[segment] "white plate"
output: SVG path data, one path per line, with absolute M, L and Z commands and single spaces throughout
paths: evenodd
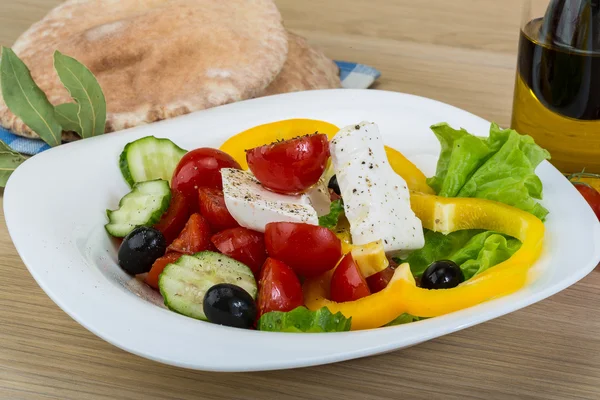
M 378 123 L 386 143 L 400 150 L 430 176 L 434 171 L 439 145 L 429 128 L 433 123 L 446 122 L 479 135 L 487 135 L 490 123 L 462 110 L 428 99 L 393 92 L 343 89 L 295 93 L 240 102 L 129 130 L 64 145 L 33 157 L 17 169 L 5 189 L 4 208 L 9 232 L 19 253 L 30 272 L 45 292 L 70 316 L 101 338 L 129 352 L 164 363 L 195 369 L 222 371 L 243 371 L 291 368 L 335 362 L 400 349 L 480 323 L 535 303 L 571 285 L 589 273 L 600 260 L 600 225 L 583 199 L 567 180 L 546 161 L 536 170 L 544 183 L 544 206 L 550 209 L 544 253 L 536 265 L 542 275 L 517 293 L 451 314 L 406 325 L 363 331 L 325 334 L 291 334 L 250 331 L 219 326 L 185 317 L 162 308 L 160 296 L 121 271 L 116 264 L 116 247 L 104 231 L 105 209 L 114 207 L 128 190 L 118 168 L 118 156 L 127 142 L 148 135 L 169 138 L 184 148 L 217 147 L 230 136 L 255 125 L 286 118 L 310 118 L 326 120 L 341 126 L 367 120 Z

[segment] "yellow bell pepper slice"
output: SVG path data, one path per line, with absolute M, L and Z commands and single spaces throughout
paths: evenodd
M 288 119 L 255 126 L 232 137 L 222 144 L 220 150 L 232 156 L 240 165 L 244 169 L 248 169 L 245 150 L 257 147 L 280 140 L 285 140 L 316 132 L 326 134 L 330 140 L 340 131 L 337 126 L 325 121 L 309 119 Z M 430 194 L 435 193 L 427 184 L 425 175 L 410 161 L 395 149 L 386 146 L 385 149 L 391 166 L 407 183 L 408 189 Z
M 527 283 L 529 270 L 541 253 L 545 229 L 543 223 L 536 217 L 519 209 L 494 201 L 472 198 L 445 198 L 413 192 L 411 196 L 411 205 L 416 214 L 421 220 L 425 228 L 445 233 L 466 229 L 480 229 L 493 230 L 515 237 L 522 242 L 521 248 L 509 259 L 489 269 L 452 289 L 430 290 L 417 287 L 407 264 L 397 268 L 392 280 L 384 290 L 356 301 L 337 303 L 327 299 L 332 271 L 314 279 L 306 281 L 303 287 L 306 306 L 313 311 L 325 306 L 333 313 L 340 312 L 347 317 L 352 317 L 352 330 L 368 329 L 381 327 L 403 313 L 424 317 L 434 317 L 460 310 L 517 291 Z
M 434 190 L 426 184 L 426 177 L 420 169 L 419 169 L 400 152 L 390 147 L 385 146 L 385 149 L 388 160 L 392 169 L 406 181 L 407 185 L 410 190 L 427 194 L 435 194 Z

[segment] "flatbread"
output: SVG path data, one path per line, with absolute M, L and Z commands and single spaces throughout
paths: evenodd
M 53 53 L 56 49 L 82 62 L 95 74 L 107 98 L 107 132 L 128 128 L 260 95 L 280 72 L 287 57 L 288 39 L 280 14 L 272 0 L 69 0 L 51 11 L 22 35 L 12 48 L 29 68 L 35 81 L 47 95 L 51 103 L 56 104 L 72 101 L 53 70 Z M 0 99 L 0 125 L 22 136 L 39 137 L 8 110 L 4 102 Z M 72 139 L 74 135 L 64 135 L 65 140 Z
M 265 96 L 290 92 L 309 90 L 322 89 L 340 88 L 341 84 L 339 74 L 339 67 L 321 51 L 310 46 L 305 38 L 295 34 L 288 32 L 288 47 L 289 45 L 288 57 L 281 72 L 262 95 Z

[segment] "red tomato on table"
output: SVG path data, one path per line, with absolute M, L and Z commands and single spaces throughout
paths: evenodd
M 600 220 L 600 194 L 597 190 L 590 186 L 582 183 L 574 183 L 575 187 L 586 200 L 594 212 L 597 218 Z
M 229 212 L 226 206 L 224 196 L 221 189 L 203 187 L 198 189 L 199 199 L 199 206 L 201 214 L 207 219 L 212 229 L 216 232 L 231 228 L 238 227 L 239 225 Z
M 330 296 L 330 300 L 337 302 L 344 302 L 357 300 L 372 294 L 367 283 L 353 259 L 351 253 L 348 253 L 340 262 L 333 274 L 331 279 Z
M 267 257 L 263 234 L 243 227 L 237 227 L 222 231 L 212 236 L 211 241 L 220 252 L 244 264 L 250 268 L 257 278 L 261 268 Z
M 290 311 L 297 307 L 302 306 L 304 302 L 302 290 L 300 282 L 293 270 L 283 262 L 268 257 L 262 268 L 261 275 L 258 284 L 258 311 L 259 317 L 265 313 L 272 311 Z
M 158 285 L 159 277 L 162 272 L 167 265 L 176 261 L 180 258 L 182 254 L 180 253 L 171 252 L 156 260 L 152 266 L 145 279 L 146 283 L 153 288 L 158 290 Z
M 229 155 L 219 150 L 210 148 L 199 148 L 185 154 L 177 166 L 174 172 L 172 182 L 172 190 L 181 192 L 186 198 L 193 212 L 198 211 L 198 189 L 201 187 L 208 187 L 222 189 L 222 181 L 220 171 L 223 168 L 232 168 L 241 169 L 240 165 Z
M 173 192 L 172 195 L 169 207 L 158 223 L 154 227 L 162 233 L 166 240 L 168 246 L 175 239 L 184 227 L 189 217 L 189 207 L 186 199 L 180 192 Z
M 341 256 L 341 243 L 338 237 L 330 230 L 323 227 L 302 223 L 280 222 L 266 224 L 265 233 L 265 242 L 268 255 L 282 261 L 291 267 L 297 274 L 308 278 L 317 276 L 335 267 Z
M 176 252 L 190 255 L 198 252 L 211 249 L 212 245 L 210 241 L 211 233 L 210 227 L 206 219 L 201 214 L 196 213 L 191 215 L 184 228 L 176 239 L 167 247 L 167 252 Z
M 255 148 L 247 151 L 246 156 L 249 168 L 259 181 L 267 188 L 276 192 L 291 194 L 303 192 L 318 181 L 324 170 L 330 154 L 328 140 L 326 134 L 313 134 Z

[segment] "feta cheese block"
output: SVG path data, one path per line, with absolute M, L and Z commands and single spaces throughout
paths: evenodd
M 424 246 L 424 236 L 421 222 L 410 208 L 410 194 L 404 179 L 393 171 L 387 159 L 383 142 L 376 124 L 362 121 L 360 124 L 348 126 L 340 130 L 330 142 L 330 149 L 333 165 L 344 203 L 345 214 L 350 224 L 350 233 L 354 244 L 362 245 L 382 239 L 386 253 L 398 253 L 418 249 Z
M 329 214 L 331 202 L 330 197 L 328 186 L 328 180 L 326 181 L 324 177 L 321 177 L 318 182 L 309 189 L 306 193 L 310 203 L 316 211 L 319 217 L 324 215 Z
M 275 193 L 264 188 L 251 172 L 237 169 L 226 168 L 221 170 L 223 189 L 226 207 L 234 219 L 243 227 L 261 232 L 265 232 L 265 226 L 271 222 L 299 222 L 318 225 L 318 214 L 312 206 L 309 198 L 305 195 L 292 196 Z

